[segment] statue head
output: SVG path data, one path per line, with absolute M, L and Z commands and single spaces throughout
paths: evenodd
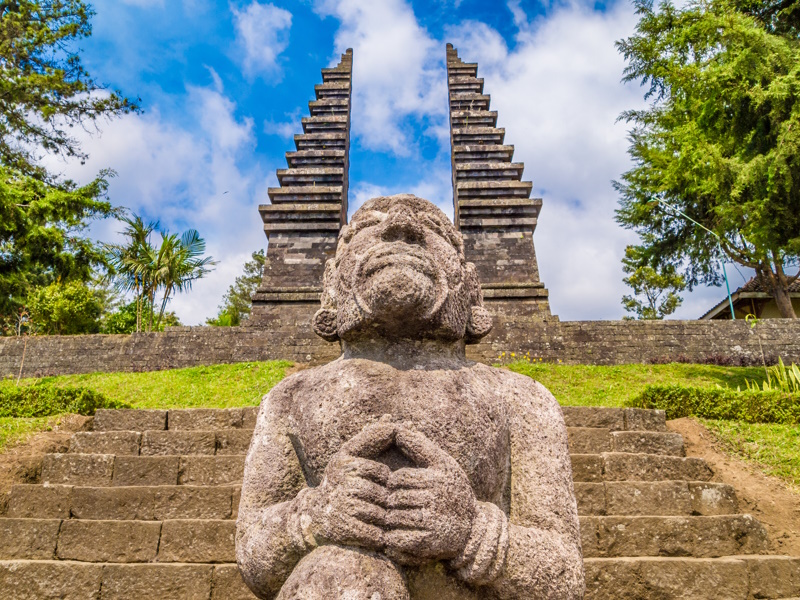
M 443 212 L 428 201 L 411 195 L 372 198 L 356 211 L 350 222 L 341 229 L 335 258 L 327 260 L 321 307 L 314 317 L 313 326 L 315 332 L 328 341 L 351 341 L 368 338 L 456 341 L 463 339 L 468 343 L 476 342 L 491 330 L 491 317 L 483 307 L 482 294 L 474 265 L 465 261 L 462 237 Z

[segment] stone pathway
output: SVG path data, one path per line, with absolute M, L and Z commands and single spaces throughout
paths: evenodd
M 243 463 L 255 420 L 255 408 L 218 410 L 134 411 L 97 411 L 93 431 L 74 434 L 67 453 L 44 455 L 38 483 L 13 486 L 0 522 L 0 599 L 131 599 L 135 598 L 233 600 L 254 598 L 242 583 L 235 565 L 234 534 Z M 587 599 L 787 599 L 800 597 L 800 559 L 770 555 L 766 531 L 754 518 L 739 513 L 735 490 L 728 485 L 709 481 L 713 474 L 704 460 L 685 457 L 682 436 L 666 431 L 663 412 L 628 409 L 566 408 L 587 575 Z

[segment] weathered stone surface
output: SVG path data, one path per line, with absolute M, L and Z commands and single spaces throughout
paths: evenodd
M 594 454 L 573 454 L 571 457 L 571 465 L 573 476 L 575 482 L 599 482 L 603 481 L 603 460 L 602 456 Z
M 145 487 L 77 487 L 73 489 L 71 513 L 74 518 L 80 519 L 103 520 L 138 520 L 143 521 L 155 519 L 154 502 L 154 489 Z
M 211 600 L 256 600 L 256 597 L 245 584 L 236 565 L 219 565 L 214 567 L 212 593 Z
M 82 563 L 51 561 L 42 561 L 30 562 L 22 560 L 18 561 L 0 561 L 0 590 L 13 591 L 13 596 L 6 597 L 15 600 L 40 600 L 45 599 L 74 600 L 99 600 L 103 571 L 103 566 Z
M 42 464 L 42 483 L 49 484 L 66 484 L 92 486 L 102 486 L 111 484 L 114 467 L 114 455 L 60 454 L 49 454 L 44 457 Z
M 247 453 L 252 436 L 252 430 L 230 430 L 218 431 L 216 435 L 216 455 L 243 455 Z
M 607 511 L 605 484 L 601 483 L 586 483 L 576 482 L 574 485 L 579 515 L 605 515 Z
M 72 486 L 53 485 L 49 486 L 24 484 L 13 486 L 9 498 L 6 516 L 13 518 L 61 519 L 70 517 Z
M 644 453 L 677 456 L 684 456 L 685 452 L 682 435 L 675 433 L 648 431 L 625 431 L 623 432 L 616 432 L 612 434 L 614 452 Z
M 253 407 L 248 407 L 242 408 L 242 428 L 252 431 L 255 427 L 259 408 L 257 405 Z
M 732 486 L 726 484 L 706 482 L 689 482 L 688 486 L 691 495 L 692 507 L 693 512 L 697 514 L 709 516 L 723 514 L 732 514 L 738 512 L 738 502 L 735 490 Z
M 478 342 L 492 327 L 483 304 L 475 266 L 465 262 L 462 238 L 442 212 L 413 195 L 368 200 L 342 230 L 335 260 L 327 263 L 321 309 L 315 314 L 313 328 L 324 340 L 341 340 L 344 357 L 321 367 L 300 371 L 278 384 L 263 401 L 248 455 L 238 514 L 237 559 L 245 581 L 259 598 L 319 600 L 341 596 L 394 599 L 443 597 L 471 600 L 481 597 L 580 597 L 584 588 L 576 503 L 573 495 L 567 432 L 558 402 L 541 385 L 524 376 L 466 361 L 464 344 Z M 586 430 L 582 438 L 610 447 L 608 431 Z
M 749 515 L 701 517 L 628 517 L 616 516 L 594 517 L 581 517 L 582 548 L 585 557 L 688 556 L 707 558 L 741 554 L 756 554 L 768 551 L 767 534 L 763 527 Z
M 197 487 L 185 485 L 172 487 L 159 487 L 154 489 L 154 508 L 155 518 L 159 520 L 178 519 L 227 519 L 234 518 L 232 514 L 232 496 L 234 491 L 239 489 L 232 487 Z
M 623 409 L 594 407 L 579 407 L 563 406 L 562 410 L 567 427 L 591 427 L 604 428 L 612 431 L 625 430 L 624 414 Z
M 682 480 L 705 481 L 710 479 L 713 473 L 707 463 L 701 459 L 692 457 L 688 458 L 642 454 L 618 453 L 607 453 L 603 455 L 605 480 L 616 481 L 630 479 L 647 481 L 670 480 Z
M 176 456 L 141 456 L 137 457 L 116 457 L 114 464 L 113 486 L 143 486 L 176 485 L 178 481 L 178 472 L 180 457 Z
M 0 560 L 24 559 L 29 560 L 46 560 L 54 558 L 59 529 L 61 524 L 60 519 L 27 519 L 5 518 L 0 520 Z
M 244 456 L 237 455 L 221 456 L 191 456 L 181 457 L 179 481 L 180 485 L 193 485 L 212 486 L 238 484 L 243 479 L 244 461 Z
M 141 437 L 141 433 L 129 431 L 98 431 L 96 432 L 80 432 L 75 434 L 70 441 L 69 452 L 73 453 L 90 454 L 138 455 Z
M 629 431 L 666 431 L 666 423 L 665 412 L 661 410 L 627 408 L 624 409 L 625 429 Z
M 585 427 L 568 427 L 569 448 L 571 453 L 576 454 L 592 454 L 612 451 L 612 441 L 609 430 L 604 428 Z
M 750 594 L 755 598 L 794 598 L 800 596 L 800 558 L 796 557 L 774 556 L 747 557 L 746 561 L 750 580 Z
M 690 515 L 693 511 L 693 504 L 691 494 L 687 483 L 683 481 L 623 481 L 611 482 L 605 484 L 608 515 Z
M 152 565 L 136 564 L 125 565 L 121 564 L 104 565 L 103 576 L 102 600 L 156 599 L 161 600 L 209 600 L 211 593 L 211 580 L 213 567 L 209 565 L 184 565 L 156 564 Z
M 142 439 L 141 456 L 185 455 L 214 455 L 216 448 L 216 437 L 214 431 L 149 431 L 144 433 Z
M 117 563 L 136 562 L 146 562 L 154 560 L 158 551 L 161 523 L 141 521 L 109 521 L 72 519 L 63 521 L 58 539 L 57 556 L 63 560 L 74 560 L 86 562 L 113 562 Z
M 168 429 L 173 430 L 199 430 L 212 431 L 218 429 L 242 428 L 243 422 L 243 409 L 234 408 L 232 409 L 179 409 L 170 410 L 168 416 Z
M 161 541 L 158 553 L 158 562 L 204 563 L 231 562 L 236 561 L 234 540 L 236 524 L 233 520 L 173 520 L 164 522 L 161 533 Z
M 167 410 L 116 409 L 100 409 L 96 411 L 94 422 L 94 431 L 135 431 L 140 432 L 148 430 L 162 430 L 166 429 Z

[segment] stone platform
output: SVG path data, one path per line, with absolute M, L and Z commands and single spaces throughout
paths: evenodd
M 97 411 L 92 431 L 77 433 L 70 441 L 69 452 L 42 456 L 37 482 L 15 485 L 0 507 L 0 597 L 18 600 L 53 598 L 74 600 L 140 598 L 218 600 L 254 599 L 239 577 L 234 554 L 234 532 L 243 465 L 255 421 L 256 408 L 217 410 L 173 410 Z M 686 457 L 681 435 L 667 432 L 663 412 L 629 409 L 565 408 L 579 509 L 587 579 L 587 600 L 754 599 L 787 599 L 800 597 L 800 559 L 770 555 L 766 530 L 749 515 L 739 514 L 736 491 L 728 485 L 710 482 L 713 472 L 702 459 Z

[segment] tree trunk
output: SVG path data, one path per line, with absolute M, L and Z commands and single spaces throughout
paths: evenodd
M 775 286 L 773 292 L 774 297 L 779 311 L 782 317 L 792 319 L 797 318 L 792 303 L 788 290 L 782 286 Z

